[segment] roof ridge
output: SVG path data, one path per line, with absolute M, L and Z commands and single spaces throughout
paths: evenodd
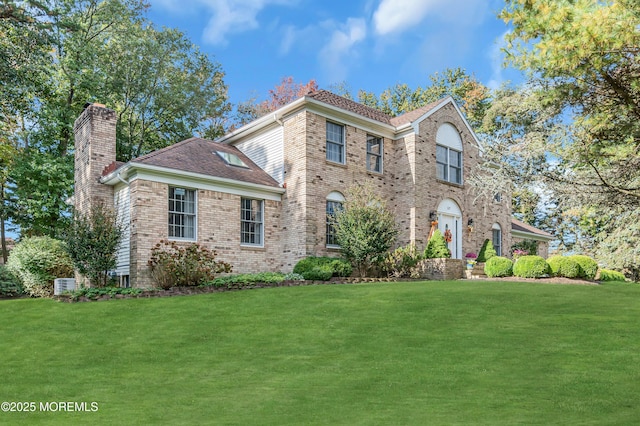
M 194 140 L 203 139 L 198 137 L 192 136 L 192 137 L 157 150 L 151 152 L 135 158 L 131 159 L 130 162 L 137 162 L 151 158 L 152 158 L 158 155 L 169 151 L 185 144 Z

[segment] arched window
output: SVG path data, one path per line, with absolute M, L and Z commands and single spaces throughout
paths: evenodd
M 451 123 L 444 123 L 438 129 L 436 136 L 436 157 L 437 179 L 458 184 L 462 184 L 463 180 L 462 171 L 462 155 L 463 147 L 462 140 L 458 131 Z
M 494 223 L 492 227 L 492 242 L 498 256 L 502 256 L 502 233 L 500 225 L 498 223 Z
M 333 225 L 333 218 L 336 212 L 342 209 L 343 204 L 345 200 L 344 196 L 340 192 L 334 191 L 327 196 L 326 201 L 326 246 L 331 247 L 338 248 L 339 246 L 337 242 L 336 237 L 335 229 Z

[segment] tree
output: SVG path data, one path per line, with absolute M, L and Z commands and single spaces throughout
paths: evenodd
M 419 86 L 414 89 L 405 84 L 397 84 L 383 91 L 379 97 L 370 92 L 360 90 L 358 94 L 359 102 L 382 111 L 392 116 L 396 116 L 416 109 L 420 107 L 439 100 L 447 96 L 452 96 L 465 114 L 473 127 L 477 127 L 481 124 L 485 111 L 489 104 L 490 92 L 488 88 L 481 83 L 473 76 L 468 75 L 465 70 L 458 68 L 453 69 L 446 69 L 441 73 L 437 73 L 429 77 L 429 84 L 424 87 Z
M 144 14 L 149 5 L 143 0 L 45 0 L 41 1 L 5 1 L 0 9 L 0 97 L 0 139 L 22 151 L 8 180 L 9 218 L 29 234 L 57 235 L 71 215 L 65 201 L 72 192 L 73 161 L 67 156 L 73 147 L 73 124 L 88 100 L 104 103 L 117 112 L 119 120 L 117 128 L 117 159 L 123 161 L 172 144 L 194 135 L 212 138 L 223 133 L 224 116 L 228 112 L 227 91 L 220 66 L 198 50 L 180 31 L 169 29 L 156 29 Z
M 8 200 L 8 207 L 13 223 L 19 226 L 22 235 L 32 236 L 41 235 L 59 237 L 69 224 L 70 206 L 67 201 L 72 194 L 73 186 L 73 159 L 69 157 L 62 158 L 55 155 L 42 153 L 33 149 L 29 149 L 22 152 L 16 157 L 7 186 Z
M 5 222 L 8 215 L 8 211 L 6 203 L 6 197 L 5 192 L 10 170 L 17 153 L 16 149 L 12 145 L 5 143 L 0 143 L 0 245 L 3 264 L 7 264 L 8 253 L 6 243 L 5 226 Z
M 637 30 L 640 24 L 640 4 L 630 0 L 604 1 L 588 0 L 562 1 L 526 0 L 508 0 L 500 16 L 514 28 L 507 36 L 507 62 L 528 72 L 529 80 L 525 89 L 504 97 L 504 108 L 495 117 L 508 118 L 500 123 L 503 129 L 512 129 L 496 145 L 501 146 L 503 162 L 516 178 L 553 192 L 557 211 L 577 231 L 578 243 L 593 251 L 602 253 L 620 245 L 620 227 L 633 227 L 626 212 L 636 212 L 640 206 L 640 93 L 638 85 L 640 78 L 640 34 Z M 632 246 L 640 244 L 640 236 L 626 233 Z M 525 124 L 510 111 L 525 110 Z M 627 255 L 624 263 L 628 266 L 638 262 Z M 524 129 L 526 134 L 513 138 L 519 129 Z
M 234 127 L 239 127 L 280 108 L 285 105 L 301 97 L 318 90 L 318 86 L 314 78 L 305 83 L 298 83 L 291 76 L 287 77 L 283 77 L 280 84 L 269 90 L 267 99 L 258 103 L 256 96 L 237 105 Z
M 99 204 L 93 206 L 88 214 L 84 215 L 76 213 L 65 236 L 68 251 L 75 267 L 80 273 L 88 278 L 91 284 L 100 287 L 105 287 L 108 283 L 110 271 L 116 268 L 116 260 L 117 249 L 124 231 L 124 225 L 118 221 L 115 212 L 103 205 Z
M 379 267 L 385 259 L 386 254 L 394 244 L 398 232 L 394 216 L 387 208 L 384 199 L 377 195 L 374 187 L 370 184 L 353 186 L 348 189 L 343 209 L 336 214 L 334 221 L 337 241 L 341 248 L 342 255 L 353 264 L 361 277 L 367 275 L 373 267 Z

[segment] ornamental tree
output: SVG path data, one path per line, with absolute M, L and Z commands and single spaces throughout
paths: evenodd
M 386 202 L 378 195 L 371 184 L 364 185 L 353 185 L 346 193 L 346 200 L 342 210 L 337 213 L 333 219 L 335 228 L 337 241 L 341 248 L 342 255 L 353 264 L 361 277 L 366 275 L 374 268 L 381 267 L 388 252 L 395 242 L 398 232 L 396 223 L 393 214 L 386 206 Z

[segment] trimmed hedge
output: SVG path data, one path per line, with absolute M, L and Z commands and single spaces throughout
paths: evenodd
M 599 280 L 602 281 L 617 281 L 624 282 L 626 281 L 626 277 L 620 272 L 612 270 L 605 269 L 601 269 L 600 272 Z
M 547 259 L 547 263 L 549 264 L 552 276 L 571 278 L 576 278 L 580 276 L 580 266 L 575 260 L 570 258 L 571 257 L 557 255 L 559 256 L 553 256 Z
M 484 270 L 485 274 L 489 277 L 508 277 L 513 275 L 513 262 L 509 259 L 505 257 L 495 256 L 487 260 Z
M 595 279 L 598 271 L 598 265 L 596 261 L 590 257 L 585 255 L 573 255 L 568 257 L 576 262 L 577 262 L 580 267 L 580 272 L 579 277 L 584 279 L 591 280 Z
M 332 276 L 341 277 L 349 277 L 352 273 L 352 267 L 350 263 L 342 259 L 329 257 L 318 257 L 310 256 L 299 261 L 294 267 L 293 272 L 302 275 L 305 280 L 329 280 Z
M 496 251 L 491 240 L 486 239 L 483 244 L 481 248 L 477 258 L 477 262 L 483 263 L 487 261 L 491 258 L 498 255 Z
M 547 276 L 550 270 L 548 265 L 544 258 L 536 255 L 527 255 L 519 258 L 515 263 L 513 267 L 513 272 L 515 276 L 525 278 L 541 278 Z

